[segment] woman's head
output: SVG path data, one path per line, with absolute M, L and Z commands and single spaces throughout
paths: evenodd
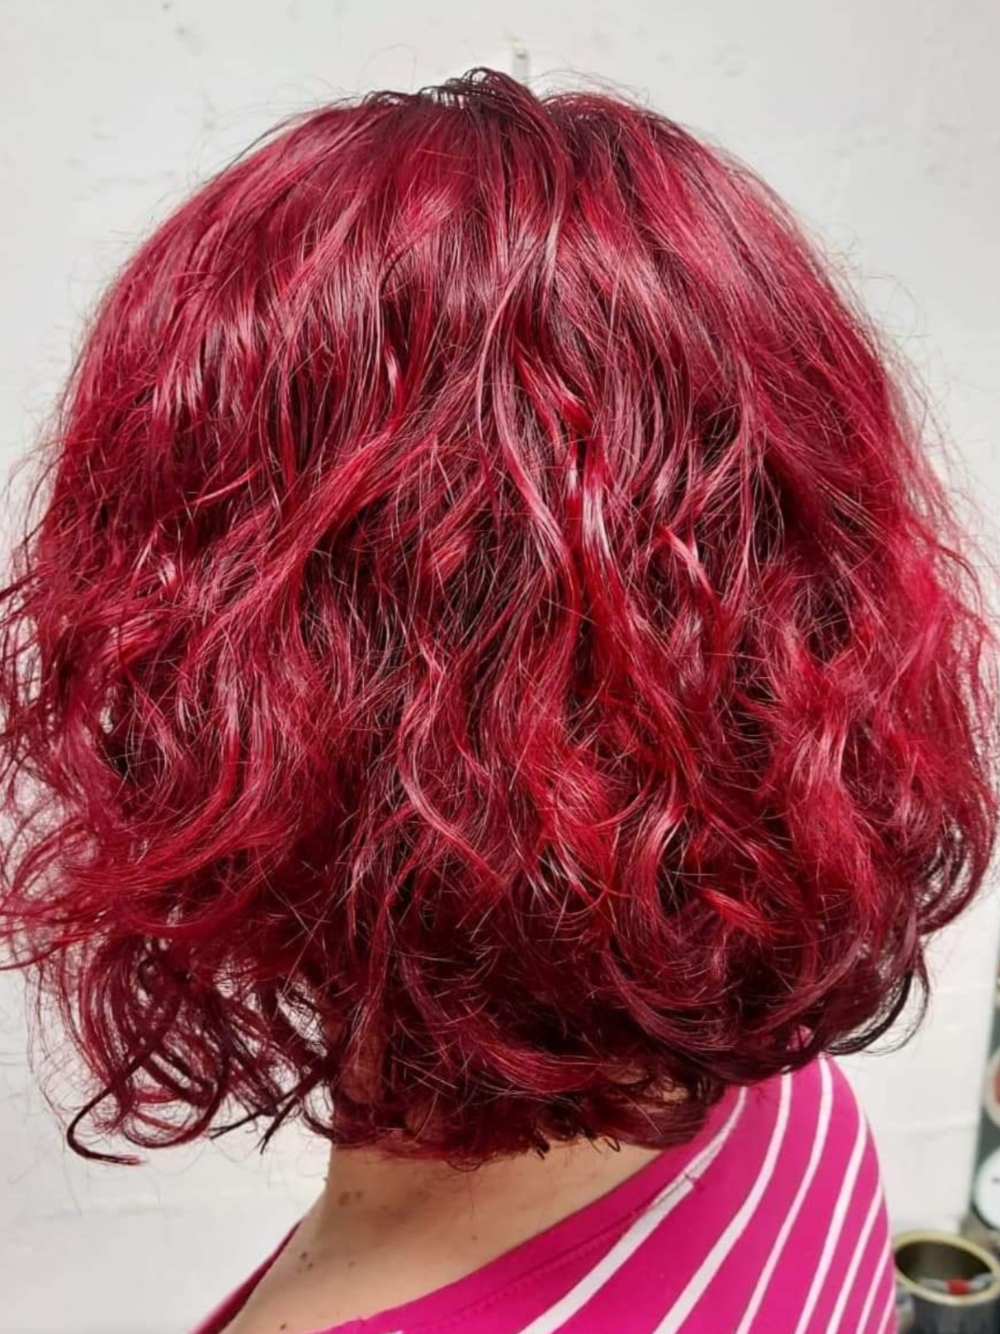
M 923 973 L 922 940 L 964 906 L 985 873 L 993 832 L 990 679 L 975 588 L 905 398 L 869 325 L 835 285 L 781 203 L 746 169 L 650 111 L 592 94 L 538 99 L 512 80 L 488 72 L 414 95 L 382 94 L 307 115 L 212 179 L 157 230 L 113 283 L 89 331 L 44 460 L 41 513 L 26 535 L 0 606 L 0 689 L 6 816 L 0 930 L 67 1024 L 94 1080 L 82 1118 L 142 1145 L 180 1141 L 243 1117 L 300 1114 L 338 1143 L 374 1142 L 470 1161 L 580 1135 L 656 1140 L 689 1135 L 723 1087 L 872 1040 Z

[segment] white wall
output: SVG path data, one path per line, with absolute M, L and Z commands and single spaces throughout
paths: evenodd
M 4 317 L 0 337 L 0 443 L 9 462 L 31 437 L 66 366 L 75 330 L 100 283 L 139 236 L 196 182 L 280 116 L 321 98 L 378 86 L 414 86 L 487 62 L 510 67 L 512 40 L 527 44 L 533 73 L 594 74 L 650 95 L 655 106 L 732 147 L 754 165 L 857 267 L 870 302 L 900 337 L 932 387 L 935 406 L 955 442 L 963 485 L 993 512 L 1000 497 L 1000 268 L 994 230 L 1000 211 L 1000 82 L 996 75 L 1000 12 L 984 0 L 845 0 L 835 7 L 793 0 L 552 0 L 497 3 L 346 0 L 12 0 L 2 7 L 5 70 L 0 85 L 0 278 Z M 276 1240 L 315 1189 L 323 1158 L 291 1134 L 261 1162 L 235 1143 L 161 1155 L 152 1166 L 131 1170 L 86 1166 L 67 1154 L 23 1063 L 24 1040 L 16 987 L 6 978 L 0 997 L 0 1331 L 13 1334 L 161 1334 L 182 1330 Z M 964 1207 L 993 984 L 1000 909 L 992 897 L 937 949 L 938 999 L 920 1040 L 900 1054 L 851 1062 L 880 1139 L 895 1222 L 952 1222 Z

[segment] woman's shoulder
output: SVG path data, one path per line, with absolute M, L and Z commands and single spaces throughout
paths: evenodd
M 829 1108 L 829 1114 L 836 1119 L 846 1118 L 850 1121 L 866 1120 L 862 1104 L 851 1080 L 841 1063 L 833 1056 L 823 1055 L 791 1072 L 785 1077 L 790 1081 L 796 1100 L 802 1104 L 821 1103 Z
M 752 1090 L 761 1106 L 748 1108 L 747 1128 L 755 1142 L 744 1146 L 756 1165 L 755 1182 L 764 1214 L 771 1208 L 774 1219 L 793 1231 L 799 1255 L 809 1253 L 849 1265 L 857 1244 L 885 1255 L 888 1233 L 883 1184 L 877 1149 L 869 1120 L 849 1076 L 835 1059 L 825 1056 Z
M 850 1155 L 876 1155 L 871 1127 L 855 1088 L 842 1066 L 832 1057 L 822 1056 L 805 1065 L 752 1087 L 742 1093 L 743 1109 L 738 1121 L 742 1121 L 744 1133 L 761 1133 L 774 1144 L 786 1149 L 797 1143 L 815 1143 L 822 1158 L 824 1149 L 838 1156 L 846 1151 Z
M 871 1126 L 849 1077 L 835 1059 L 823 1056 L 802 1067 L 730 1093 L 718 1111 L 713 1145 L 703 1177 L 716 1190 L 719 1181 L 742 1182 L 741 1190 L 760 1196 L 762 1206 L 771 1205 L 779 1212 L 789 1207 L 795 1199 L 810 1201 L 805 1216 L 817 1224 L 882 1198 L 881 1172 Z
M 691 1207 L 662 1238 L 675 1254 L 678 1230 L 683 1228 L 683 1244 L 694 1250 L 688 1287 L 694 1284 L 711 1306 L 715 1328 L 748 1330 L 777 1329 L 812 1334 L 817 1330 L 871 1334 L 882 1328 L 891 1304 L 892 1280 L 888 1223 L 877 1156 L 869 1124 L 849 1078 L 835 1060 L 824 1057 L 775 1078 L 731 1092 L 714 1139 L 715 1152 L 691 1196 Z

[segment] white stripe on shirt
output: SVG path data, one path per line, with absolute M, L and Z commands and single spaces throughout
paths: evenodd
M 867 1136 L 867 1125 L 859 1106 L 857 1134 L 841 1188 L 831 1220 L 830 1227 L 806 1301 L 794 1334 L 806 1334 L 812 1314 L 824 1286 L 848 1208 L 852 1198 L 860 1169 Z
M 880 1264 L 876 1265 L 876 1270 L 871 1282 L 858 1323 L 858 1334 L 864 1334 L 869 1316 L 880 1284 L 884 1278 L 886 1269 L 893 1263 L 892 1251 L 887 1251 Z
M 867 1245 L 870 1234 L 879 1210 L 883 1203 L 883 1194 L 881 1186 L 877 1185 L 861 1231 L 858 1238 L 847 1272 L 842 1283 L 838 1300 L 830 1319 L 827 1334 L 835 1334 L 839 1327 L 849 1297 L 853 1291 L 861 1259 Z
M 773 1175 L 789 1118 L 792 1090 L 791 1078 L 786 1074 L 781 1078 L 779 1107 L 766 1152 L 758 1174 L 743 1203 L 656 1329 L 654 1334 L 676 1334 L 751 1221 Z
M 816 1133 L 804 1175 L 753 1292 L 735 1334 L 747 1334 L 770 1284 L 770 1280 L 814 1178 L 825 1147 L 831 1117 L 832 1099 L 832 1081 L 828 1062 L 823 1058 L 820 1062 L 821 1094 Z
M 746 1102 L 746 1088 L 740 1088 L 737 1101 L 725 1124 L 709 1143 L 688 1165 L 682 1173 L 664 1188 L 649 1207 L 629 1228 L 601 1260 L 572 1288 L 556 1303 L 521 1330 L 519 1334 L 552 1334 L 573 1317 L 614 1275 L 665 1218 L 692 1190 L 700 1177 L 712 1164 L 738 1123 Z

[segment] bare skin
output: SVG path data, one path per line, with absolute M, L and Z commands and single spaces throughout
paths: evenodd
M 352 1319 L 363 1318 L 424 1295 L 466 1275 L 610 1191 L 657 1155 L 658 1150 L 582 1142 L 553 1148 L 543 1160 L 533 1153 L 492 1163 L 470 1173 L 439 1162 L 409 1161 L 372 1150 L 333 1150 L 324 1191 L 225 1334 L 315 1334 Z

